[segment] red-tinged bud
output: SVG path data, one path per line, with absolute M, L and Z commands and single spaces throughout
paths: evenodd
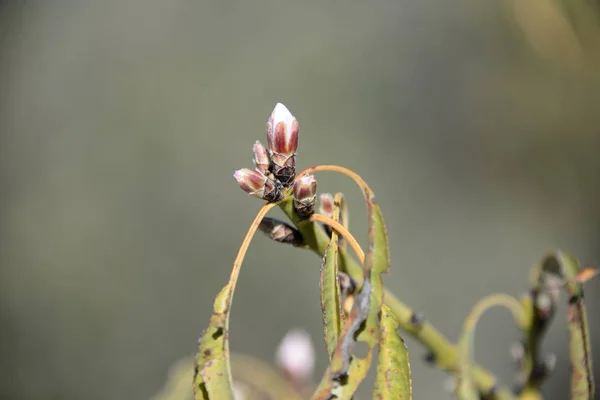
M 266 200 L 270 202 L 279 202 L 283 197 L 281 184 L 268 178 L 258 171 L 246 168 L 245 169 L 237 170 L 234 174 L 234 176 L 240 185 L 241 188 L 249 194 L 258 198 Z
M 297 120 L 283 104 L 277 103 L 267 123 L 267 140 L 273 165 L 273 174 L 286 187 L 290 185 L 295 176 L 295 154 L 298 144 L 299 125 Z
M 297 120 L 283 104 L 277 103 L 268 121 L 267 130 L 267 134 L 268 146 L 272 151 L 281 155 L 289 156 L 293 155 L 296 151 L 298 143 L 298 138 L 299 126 Z
M 294 207 L 299 217 L 303 219 L 310 217 L 314 212 L 314 207 L 316 199 L 317 182 L 313 175 L 304 175 L 294 182 L 293 192 L 294 202 Z
M 322 193 L 320 196 L 320 207 L 319 211 L 321 214 L 330 218 L 333 216 L 334 204 L 334 197 L 332 194 L 328 193 Z
M 260 141 L 256 141 L 253 147 L 254 158 L 254 162 L 257 170 L 266 176 L 269 174 L 270 164 L 270 158 L 268 154 L 267 150 L 264 146 Z

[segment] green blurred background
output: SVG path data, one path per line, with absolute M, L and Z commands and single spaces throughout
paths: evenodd
M 513 0 L 349 1 L 63 1 L 5 1 L 0 4 L 0 393 L 2 399 L 147 399 L 161 388 L 172 362 L 195 351 L 196 341 L 208 321 L 214 296 L 226 281 L 238 247 L 261 202 L 242 193 L 232 176 L 234 169 L 251 166 L 251 145 L 264 137 L 266 119 L 277 101 L 285 103 L 300 121 L 299 169 L 319 163 L 336 163 L 354 169 L 371 184 L 387 218 L 394 264 L 386 285 L 456 341 L 469 308 L 483 295 L 499 291 L 520 294 L 526 290 L 529 269 L 548 250 L 560 248 L 575 254 L 585 264 L 600 266 L 600 79 L 593 29 L 573 29 L 554 7 L 522 10 Z M 233 350 L 272 360 L 276 344 L 290 327 L 308 328 L 321 352 L 317 375 L 326 367 L 318 291 L 319 259 L 311 253 L 278 245 L 259 235 L 249 251 L 235 296 L 231 336 Z M 476 358 L 509 383 L 513 374 L 508 348 L 518 337 L 507 312 L 493 311 L 483 319 L 476 342 Z M 544 350 L 558 354 L 557 370 L 545 387 L 549 399 L 567 399 L 569 369 L 563 306 L 545 342 Z M 415 400 L 450 398 L 443 389 L 445 375 L 424 365 L 420 345 L 410 339 Z M 320 191 L 346 192 L 352 211 L 351 226 L 364 243 L 366 222 L 360 196 L 350 180 L 326 174 L 318 176 Z M 600 283 L 586 285 L 596 365 L 600 365 Z

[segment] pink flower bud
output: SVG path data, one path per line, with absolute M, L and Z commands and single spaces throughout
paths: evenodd
M 295 175 L 295 154 L 298 144 L 299 125 L 297 120 L 283 104 L 277 103 L 267 123 L 267 142 L 270 149 L 270 153 L 273 164 L 273 174 L 286 187 L 290 185 Z
M 314 370 L 316 358 L 314 346 L 309 333 L 302 329 L 295 328 L 289 331 L 281 341 L 276 352 L 276 362 L 284 372 L 286 376 L 297 387 L 301 386 L 309 381 Z
M 279 202 L 283 197 L 281 184 L 270 179 L 258 171 L 246 168 L 235 171 L 234 176 L 236 180 L 237 180 L 241 188 L 249 194 L 258 198 L 266 200 L 270 202 Z
M 253 147 L 254 158 L 254 162 L 257 170 L 264 174 L 266 177 L 269 173 L 270 163 L 270 158 L 268 154 L 267 150 L 261 142 L 257 140 Z
M 307 218 L 314 213 L 314 207 L 316 199 L 317 182 L 313 175 L 304 175 L 294 182 L 293 191 L 294 203 L 294 207 L 298 215 L 302 218 Z
M 294 154 L 297 148 L 299 127 L 297 120 L 283 104 L 277 103 L 268 121 L 267 130 L 267 137 L 268 145 L 272 151 L 281 155 L 290 156 Z
M 323 215 L 331 218 L 333 216 L 334 204 L 334 197 L 332 194 L 328 193 L 322 193 L 320 196 L 320 208 L 319 212 Z

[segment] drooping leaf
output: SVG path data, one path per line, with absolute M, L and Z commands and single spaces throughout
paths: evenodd
M 411 373 L 409 359 L 409 353 L 404 341 L 397 332 L 398 322 L 387 306 L 383 305 L 381 309 L 381 316 L 380 337 L 378 347 L 379 356 L 373 398 L 383 400 L 408 400 L 412 399 L 412 388 Z
M 402 330 L 409 333 L 430 350 L 435 353 L 435 366 L 448 371 L 455 371 L 457 367 L 456 349 L 451 342 L 430 323 L 426 321 L 421 325 L 414 325 L 411 319 L 415 312 L 392 293 L 384 288 L 385 302 L 393 313 L 397 316 Z M 329 241 L 329 236 L 319 223 L 323 221 L 300 221 L 293 209 L 291 202 L 285 200 L 278 204 L 286 215 L 301 232 L 306 244 L 305 248 L 310 249 L 321 257 L 325 254 Z M 473 366 L 473 377 L 482 396 L 497 398 L 499 400 L 509 400 L 513 397 L 511 389 L 503 385 L 498 386 L 497 381 L 492 373 L 478 365 Z M 355 261 L 348 251 L 340 246 L 339 252 L 340 256 L 339 269 L 355 280 L 360 287 L 364 278 L 363 270 L 364 256 L 359 256 L 359 252 L 355 251 L 360 262 Z M 328 171 L 340 173 L 348 176 L 354 180 L 361 189 L 366 199 L 373 200 L 373 194 L 364 181 L 357 174 L 343 167 L 328 165 L 321 165 L 306 169 L 297 175 L 312 174 Z M 351 299 L 346 299 L 344 307 L 353 305 L 354 295 Z
M 325 254 L 322 261 L 320 271 L 320 297 L 322 313 L 324 325 L 324 332 L 325 340 L 330 360 L 336 348 L 341 330 L 344 315 L 342 310 L 341 297 L 341 292 L 338 277 L 338 246 L 340 238 L 338 232 L 333 230 L 331 234 L 331 238 Z M 335 197 L 334 203 L 333 218 L 334 221 L 339 221 L 340 217 L 340 199 L 344 199 L 340 192 Z
M 380 208 L 370 198 L 366 198 L 369 220 L 369 251 L 363 259 L 364 267 L 364 275 L 363 286 L 355 298 L 354 304 L 328 368 L 312 399 L 326 400 L 334 396 L 338 399 L 347 400 L 351 399 L 357 388 L 367 374 L 372 360 L 373 350 L 379 339 L 379 328 L 380 312 L 383 301 L 383 291 L 381 273 L 387 271 L 389 264 L 389 248 L 387 234 Z M 357 357 L 353 352 L 358 342 L 366 343 L 367 353 L 364 358 Z
M 229 318 L 234 291 L 241 266 L 250 242 L 262 219 L 275 204 L 270 203 L 263 206 L 250 227 L 235 259 L 229 281 L 218 294 L 214 302 L 212 315 L 210 319 L 209 326 L 204 332 L 199 342 L 199 348 L 194 369 L 194 399 L 199 400 L 234 400 L 233 383 L 229 355 Z
M 571 400 L 590 400 L 594 398 L 593 368 L 592 369 L 591 349 L 587 324 L 587 316 L 584 302 L 583 285 L 577 279 L 582 270 L 578 261 L 565 253 L 559 251 L 546 257 L 542 265 L 542 272 L 559 274 L 566 282 L 566 289 L 570 297 L 567 314 L 568 318 L 569 342 L 569 351 L 572 370 L 571 395 Z

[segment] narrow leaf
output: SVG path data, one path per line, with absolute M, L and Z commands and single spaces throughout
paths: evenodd
M 351 399 L 357 388 L 367 374 L 372 360 L 373 350 L 378 341 L 380 312 L 383 302 L 383 289 L 381 277 L 381 273 L 387 271 L 389 264 L 389 248 L 387 235 L 381 211 L 378 205 L 372 201 L 372 196 L 365 194 L 369 219 L 369 250 L 366 257 L 359 255 L 364 264 L 364 279 L 362 289 L 356 296 L 352 309 L 332 358 L 330 365 L 312 399 L 326 400 L 334 396 L 340 400 Z M 352 352 L 358 342 L 363 342 L 368 346 L 367 355 L 363 358 L 356 357 Z
M 232 373 L 229 358 L 229 316 L 231 308 L 231 304 L 241 265 L 251 240 L 265 215 L 274 206 L 273 202 L 264 205 L 258 213 L 247 233 L 235 259 L 229 281 L 216 297 L 213 307 L 213 314 L 210 319 L 209 326 L 204 332 L 199 342 L 199 349 L 196 359 L 194 371 L 194 399 L 199 400 L 234 400 Z
M 566 288 L 570 297 L 567 314 L 568 318 L 569 340 L 569 351 L 572 370 L 571 395 L 571 400 L 590 400 L 594 398 L 594 391 L 593 372 L 591 354 L 591 349 L 587 324 L 587 315 L 584 303 L 583 288 L 582 283 L 577 282 L 577 277 L 581 270 L 579 262 L 571 256 L 561 252 L 549 256 L 544 264 L 550 266 L 555 262 L 559 263 L 561 275 L 566 281 Z
M 338 277 L 338 248 L 340 237 L 338 232 L 333 230 L 331 234 L 331 238 L 325 254 L 322 261 L 320 271 L 320 296 L 322 313 L 324 325 L 324 336 L 330 360 L 336 348 L 341 330 L 342 321 L 343 315 L 341 301 L 341 292 Z M 340 208 L 339 203 L 342 196 L 339 193 L 335 195 L 333 215 L 333 220 L 337 222 L 340 218 Z
M 411 373 L 409 361 L 409 353 L 404 341 L 396 330 L 398 326 L 398 321 L 387 306 L 383 305 L 381 309 L 381 327 L 379 343 L 378 347 L 379 355 L 373 398 L 384 400 L 407 400 L 412 399 Z

